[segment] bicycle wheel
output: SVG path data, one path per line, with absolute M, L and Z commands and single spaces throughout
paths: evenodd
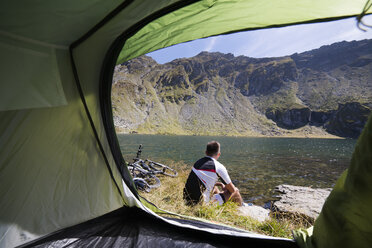
M 178 176 L 178 172 L 174 169 L 170 168 L 170 167 L 163 164 L 151 161 L 149 161 L 149 167 L 154 170 L 157 172 L 155 173 L 160 173 L 164 175 L 172 177 L 176 177 Z
M 144 178 L 144 180 L 148 183 L 150 188 L 152 189 L 153 188 L 157 188 L 161 186 L 161 183 L 159 178 L 152 174 L 147 174 Z
M 151 188 L 149 184 L 142 178 L 133 178 L 134 183 L 137 189 L 137 190 L 146 191 L 148 194 L 151 190 Z
M 141 178 L 145 180 L 151 189 L 152 188 L 156 188 L 160 187 L 161 183 L 159 178 L 157 178 L 154 171 L 153 171 L 150 167 L 149 170 L 144 169 L 141 165 L 136 162 L 130 165 L 131 169 L 131 173 L 133 178 Z

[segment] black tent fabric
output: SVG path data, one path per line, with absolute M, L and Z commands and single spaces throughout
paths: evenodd
M 67 247 L 71 248 L 86 247 L 95 247 L 99 248 L 112 247 L 192 247 L 198 248 L 215 247 L 229 247 L 284 248 L 298 248 L 297 244 L 293 241 L 273 239 L 262 239 L 242 237 L 226 235 L 219 235 L 186 228 L 176 227 L 136 208 L 124 207 L 100 217 L 72 227 L 61 230 L 46 237 L 21 246 L 22 248 L 37 247 Z M 207 228 L 219 230 L 228 230 L 237 231 L 227 227 L 215 225 L 207 223 L 178 219 L 171 219 L 185 225 L 191 224 L 200 228 Z

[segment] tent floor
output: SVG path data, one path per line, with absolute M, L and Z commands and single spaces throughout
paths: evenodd
M 219 234 L 213 234 L 202 231 L 179 227 L 169 224 L 137 208 L 132 208 L 124 207 L 105 215 L 71 227 L 66 228 L 26 244 L 21 247 L 239 247 L 242 245 L 252 247 L 286 247 L 290 248 L 298 247 L 294 241 L 267 239 L 250 238 Z M 221 230 L 227 228 L 207 223 L 187 220 L 172 219 L 180 222 L 184 224 L 190 224 L 199 227 L 206 227 Z

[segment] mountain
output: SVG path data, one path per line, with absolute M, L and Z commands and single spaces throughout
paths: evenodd
M 275 136 L 335 136 L 358 138 L 372 108 L 372 40 L 361 41 L 341 42 L 310 51 L 285 57 L 265 58 L 236 57 L 231 54 L 201 52 L 196 57 L 179 59 L 165 64 L 157 64 L 151 57 L 143 56 L 116 66 L 112 88 L 112 100 L 115 126 L 119 132 L 203 135 Z

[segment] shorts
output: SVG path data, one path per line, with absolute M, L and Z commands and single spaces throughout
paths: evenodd
M 212 202 L 216 202 L 220 205 L 224 204 L 225 202 L 225 198 L 223 194 L 224 193 L 219 193 L 221 194 L 216 194 L 212 196 L 211 200 Z

